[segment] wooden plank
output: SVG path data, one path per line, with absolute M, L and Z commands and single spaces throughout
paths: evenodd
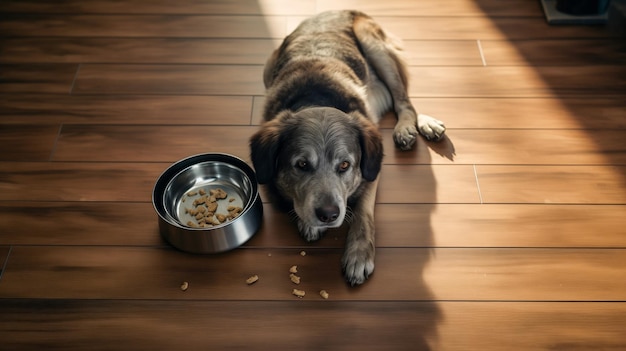
M 71 37 L 53 38 L 46 38 L 37 37 L 33 38 L 3 38 L 4 47 L 0 62 L 11 63 L 40 63 L 44 62 L 65 63 L 123 63 L 146 64 L 264 64 L 271 53 L 279 44 L 280 40 L 264 39 L 240 39 L 236 38 L 224 39 L 178 38 L 75 38 Z
M 280 45 L 281 39 L 247 39 L 231 38 L 227 39 L 181 38 L 78 38 L 71 37 L 52 38 L 3 38 L 5 47 L 0 62 L 11 63 L 40 63 L 44 62 L 67 63 L 93 63 L 192 64 L 264 64 L 274 49 Z M 404 42 L 404 51 L 408 65 L 444 65 L 483 66 L 477 42 L 469 40 L 459 41 L 443 41 L 409 40 Z
M 526 128 L 531 129 L 579 129 L 583 128 L 596 129 L 626 129 L 626 121 L 623 117 L 623 112 L 626 107 L 626 102 L 621 97 L 609 98 L 600 97 L 594 98 L 577 97 L 539 98 L 482 98 L 478 97 L 468 98 L 460 98 L 446 97 L 436 98 L 421 97 L 412 99 L 415 108 L 421 113 L 433 116 L 444 121 L 449 129 L 455 128 L 510 129 Z M 262 122 L 262 109 L 265 100 L 265 96 L 254 96 L 251 124 L 259 126 Z M 393 113 L 388 113 L 380 122 L 380 128 L 393 128 L 397 120 Z
M 326 0 L 316 2 L 311 0 L 294 2 L 286 0 L 236 0 L 225 2 L 204 2 L 189 0 L 178 1 L 174 7 L 166 0 L 110 2 L 105 0 L 94 0 L 88 5 L 79 0 L 69 0 L 57 1 L 54 5 L 42 0 L 5 0 L 0 5 L 0 11 L 7 13 L 21 12 L 36 13 L 108 13 L 112 14 L 125 13 L 150 14 L 232 14 L 248 15 L 279 14 L 311 14 L 331 9 L 356 8 L 371 14 L 389 16 L 402 16 L 408 13 L 415 13 L 421 16 L 493 16 L 542 17 L 543 13 L 539 5 L 525 0 L 510 0 L 504 4 L 500 1 L 495 0 L 483 1 L 477 4 L 473 1 L 463 0 L 447 0 L 436 3 L 424 2 L 417 2 L 406 0 L 383 3 L 373 0 L 330 1 Z
M 409 92 L 412 97 L 555 97 L 577 95 L 589 97 L 604 97 L 608 95 L 620 96 L 626 88 L 625 70 L 624 66 L 591 66 L 555 67 L 550 66 L 536 67 L 514 66 L 463 67 L 423 67 L 415 66 L 408 68 L 411 76 Z
M 334 9 L 355 8 L 375 16 L 404 16 L 410 13 L 420 17 L 427 16 L 463 17 L 486 16 L 495 17 L 500 16 L 529 17 L 527 16 L 540 17 L 544 15 L 539 4 L 522 0 L 510 0 L 505 3 L 495 0 L 477 1 L 459 0 L 445 0 L 436 2 L 403 0 L 388 2 L 382 2 L 374 0 L 350 0 L 346 1 L 318 0 L 318 11 Z
M 601 205 L 494 205 L 438 204 L 434 205 L 422 204 L 382 204 L 376 206 L 376 245 L 380 247 L 560 247 L 613 247 L 622 248 L 626 247 L 626 220 L 623 206 Z
M 209 344 L 216 349 L 242 349 L 251 350 L 288 349 L 379 350 L 391 347 L 395 350 L 458 350 L 470 345 L 481 350 L 539 350 L 555 348 L 574 349 L 621 349 L 626 347 L 626 339 L 621 329 L 626 321 L 626 304 L 599 302 L 567 303 L 533 302 L 427 302 L 249 301 L 121 301 L 0 299 L 0 309 L 5 317 L 0 320 L 0 334 L 5 346 L 13 350 L 29 350 L 44 345 L 50 348 L 59 347 L 65 350 L 99 350 L 126 349 L 130 344 L 134 350 L 185 349 L 200 349 Z M 253 311 L 272 311 L 272 319 Z M 172 337 L 172 332 L 184 333 L 184 337 Z M 381 323 L 382 316 L 393 316 Z M 284 331 L 279 338 L 276 331 Z M 525 335 L 518 338 L 511 335 Z
M 465 130 L 461 129 L 447 129 L 447 138 L 439 142 L 427 142 L 420 137 L 413 151 L 405 152 L 396 150 L 392 137 L 393 131 L 386 128 L 383 132 L 386 154 L 385 163 L 402 164 L 529 164 L 557 165 L 561 164 L 582 165 L 626 163 L 626 146 L 623 141 L 626 137 L 626 130 L 580 130 L 494 129 Z M 595 142 L 601 141 L 600 146 Z
M 411 248 L 381 248 L 377 250 L 376 271 L 367 283 L 355 289 L 345 283 L 341 274 L 340 263 L 342 249 L 306 249 L 307 256 L 299 255 L 300 249 L 241 249 L 218 255 L 191 255 L 168 249 L 117 247 L 14 246 L 0 284 L 0 298 L 48 298 L 121 299 L 222 300 L 290 300 L 294 284 L 289 280 L 288 268 L 297 264 L 301 283 L 297 287 L 308 292 L 307 300 L 321 300 L 317 293 L 321 288 L 329 291 L 335 300 L 385 301 L 390 300 L 415 301 L 423 300 L 542 301 L 624 301 L 626 282 L 623 278 L 626 259 L 626 249 L 537 249 L 445 248 L 437 249 Z M 245 280 L 255 273 L 261 278 L 253 286 L 247 286 Z M 179 288 L 182 281 L 188 281 L 190 288 L 184 292 Z
M 246 16 L 216 15 L 125 15 L 121 14 L 101 15 L 29 14 L 11 14 L 5 16 L 0 24 L 0 32 L 7 36 L 24 37 L 146 37 L 173 38 L 179 37 L 188 38 L 283 38 L 286 34 L 286 18 L 278 16 Z
M 168 167 L 170 163 L 100 163 L 80 162 L 68 163 L 46 162 L 0 162 L 0 200 L 51 201 L 138 201 L 147 202 L 151 201 L 151 193 L 158 176 Z
M 477 165 L 476 170 L 481 193 L 484 203 L 539 203 L 588 204 L 626 204 L 626 189 L 623 184 L 623 177 L 626 172 L 626 168 L 622 166 L 555 166 L 551 165 L 535 166 L 491 165 Z
M 478 46 L 476 41 L 470 40 L 405 40 L 403 43 L 403 50 L 404 58 L 409 65 L 424 66 L 483 66 L 482 61 Z
M 480 44 L 487 65 L 526 65 L 539 66 L 544 65 L 561 66 L 586 65 L 592 62 L 599 65 L 623 65 L 626 61 L 626 45 L 623 41 L 616 39 L 612 40 L 588 39 L 572 39 L 568 40 L 523 40 L 503 41 L 483 40 Z
M 77 125 L 75 126 L 64 126 L 61 136 L 53 157 L 54 161 L 69 161 L 84 160 L 86 156 L 93 161 L 173 162 L 191 155 L 209 152 L 217 152 L 228 153 L 239 157 L 248 160 L 250 152 L 248 139 L 259 128 L 248 126 L 180 126 L 89 126 Z
M 609 205 L 505 205 L 429 204 L 377 204 L 376 209 L 376 247 L 517 247 L 626 248 L 626 219 L 623 215 L 624 207 Z M 157 217 L 151 203 L 78 202 L 2 201 L 0 205 L 0 245 L 51 245 L 168 246 L 158 235 Z M 294 224 L 286 213 L 279 212 L 269 204 L 265 204 L 263 222 L 258 232 L 244 247 L 257 248 L 293 247 L 298 248 L 344 248 L 346 228 L 330 230 L 317 242 L 307 243 L 300 237 Z
M 303 0 L 296 2 L 285 0 L 246 0 L 212 1 L 181 0 L 173 4 L 167 0 L 128 0 L 123 2 L 103 0 L 92 0 L 87 5 L 84 1 L 76 0 L 61 0 L 54 3 L 38 0 L 7 0 L 0 3 L 0 12 L 7 13 L 54 13 L 65 14 L 72 13 L 85 14 L 89 13 L 100 14 L 118 14 L 122 13 L 137 14 L 208 14 L 241 15 L 286 14 L 304 14 L 315 13 L 315 0 Z
M 0 200 L 27 201 L 112 201 L 151 202 L 151 194 L 155 183 L 160 174 L 172 163 L 150 163 L 124 162 L 120 163 L 80 162 L 0 162 Z M 437 201 L 453 203 L 477 203 L 479 200 L 473 168 L 468 166 L 383 165 L 378 199 L 379 203 L 433 203 Z M 410 185 L 404 189 L 399 181 Z
M 0 96 L 0 104 L 4 107 L 0 112 L 0 124 L 77 124 L 147 124 L 170 125 L 250 125 L 252 98 L 248 96 L 181 96 L 161 95 L 157 96 L 133 95 L 80 95 L 9 94 Z
M 390 128 L 382 131 L 385 151 L 384 164 L 580 164 L 585 165 L 615 163 L 626 163 L 626 152 L 623 141 L 626 134 L 625 130 L 547 130 L 525 129 L 507 130 L 497 129 L 479 130 L 447 129 L 447 139 L 440 142 L 427 142 L 421 137 L 412 151 L 401 151 L 396 149 Z M 249 160 L 249 137 L 259 129 L 255 126 L 196 126 L 64 125 L 52 157 L 56 161 L 77 161 L 84 160 L 112 162 L 172 162 L 190 155 L 209 151 L 229 153 L 244 159 Z M 603 145 L 597 145 L 594 140 L 601 140 Z M 501 146 L 494 149 L 494 142 Z M 49 145 L 47 158 L 51 150 Z M 612 155 L 608 160 L 606 154 Z
M 556 98 L 417 98 L 413 99 L 414 106 L 421 112 L 445 121 L 449 128 L 481 128 L 485 129 L 502 128 L 555 129 L 579 129 L 583 128 L 596 129 L 626 129 L 626 121 L 623 117 L 623 112 L 626 108 L 626 102 L 622 97 L 608 98 L 601 97 L 593 98 L 574 98 L 560 96 Z M 381 126 L 392 128 L 395 124 L 395 116 L 381 120 Z
M 60 125 L 15 125 L 11 126 L 0 126 L 0 150 L 6 150 L 0 154 L 0 161 L 18 161 L 22 160 L 33 161 L 45 161 L 49 160 L 59 133 L 61 129 Z
M 261 81 L 263 65 L 119 65 L 85 64 L 80 67 L 72 92 L 76 94 L 200 94 L 227 95 L 248 95 L 263 94 L 265 89 Z
M 88 15 L 43 14 L 39 15 L 9 14 L 0 25 L 0 30 L 8 36 L 30 37 L 43 36 L 104 37 L 156 37 L 171 38 L 175 37 L 196 38 L 282 38 L 309 16 L 242 16 L 220 15 Z M 478 40 L 529 39 L 545 39 L 571 37 L 580 38 L 609 38 L 611 33 L 601 28 L 593 28 L 574 26 L 565 26 L 557 27 L 549 26 L 543 18 L 487 17 L 450 17 L 446 19 L 446 25 L 442 27 L 440 17 L 422 17 L 416 21 L 414 16 L 376 16 L 375 18 L 385 29 L 406 40 Z
M 22 64 L 8 64 L 3 66 L 0 76 L 0 93 L 51 93 L 68 94 L 71 90 L 73 81 L 77 71 L 78 65 L 74 64 L 38 64 L 34 65 Z
M 502 40 L 523 39 L 594 38 L 610 38 L 612 33 L 601 27 L 573 26 L 549 26 L 543 16 L 531 18 L 525 17 L 494 17 L 480 16 L 438 17 L 419 17 L 415 14 L 400 14 L 395 16 L 374 16 L 375 20 L 387 31 L 405 40 Z M 287 32 L 291 32 L 300 23 L 308 17 L 305 16 L 288 16 Z M 386 6 L 382 2 L 379 6 Z

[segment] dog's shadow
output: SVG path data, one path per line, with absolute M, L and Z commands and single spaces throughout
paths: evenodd
M 438 141 L 426 141 L 425 144 L 429 149 L 434 151 L 438 155 L 447 159 L 453 162 L 456 155 L 456 150 L 454 145 L 452 141 L 447 134 L 443 134 L 445 135 Z

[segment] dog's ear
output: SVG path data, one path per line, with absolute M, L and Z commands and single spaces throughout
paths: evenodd
M 285 111 L 277 116 L 273 119 L 264 123 L 261 127 L 250 139 L 250 147 L 251 157 L 256 173 L 259 184 L 267 184 L 272 180 L 275 174 L 278 154 L 285 126 L 285 121 L 291 116 L 291 112 Z
M 359 117 L 359 121 L 361 125 L 360 139 L 361 154 L 362 152 L 360 167 L 363 178 L 368 181 L 374 181 L 377 177 L 381 169 L 383 156 L 383 152 L 382 137 L 377 127 L 367 119 L 363 117 Z

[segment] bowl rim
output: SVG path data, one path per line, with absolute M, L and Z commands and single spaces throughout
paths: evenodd
M 192 155 L 179 160 L 168 166 L 158 177 L 153 188 L 152 195 L 152 204 L 155 211 L 160 218 L 168 224 L 181 229 L 198 232 L 208 232 L 227 227 L 244 217 L 245 214 L 251 210 L 259 197 L 258 184 L 254 170 L 242 159 L 231 154 L 216 152 L 209 152 Z M 197 228 L 185 226 L 172 216 L 162 203 L 166 188 L 170 181 L 187 168 L 200 163 L 209 161 L 222 162 L 241 170 L 250 181 L 252 189 L 251 195 L 240 215 L 230 221 L 215 226 L 204 228 Z M 207 157 L 219 158 L 208 160 Z M 196 162 L 192 161 L 199 160 Z

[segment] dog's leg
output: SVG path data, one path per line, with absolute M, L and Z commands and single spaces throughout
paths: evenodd
M 408 96 L 408 76 L 406 66 L 399 53 L 398 45 L 389 37 L 385 33 L 379 25 L 366 15 L 355 16 L 353 28 L 369 64 L 375 71 L 376 76 L 385 84 L 393 100 L 393 106 L 398 119 L 393 134 L 396 145 L 403 150 L 412 149 L 419 131 L 427 140 L 439 140 L 445 132 L 445 127 L 443 123 L 429 116 L 423 115 L 418 115 Z
M 374 212 L 376 192 L 378 183 L 378 178 L 372 182 L 366 182 L 364 190 L 354 209 L 354 218 L 350 226 L 348 233 L 345 251 L 342 260 L 343 271 L 346 279 L 352 286 L 364 283 L 367 278 L 373 273 L 374 269 L 375 243 L 375 233 Z

